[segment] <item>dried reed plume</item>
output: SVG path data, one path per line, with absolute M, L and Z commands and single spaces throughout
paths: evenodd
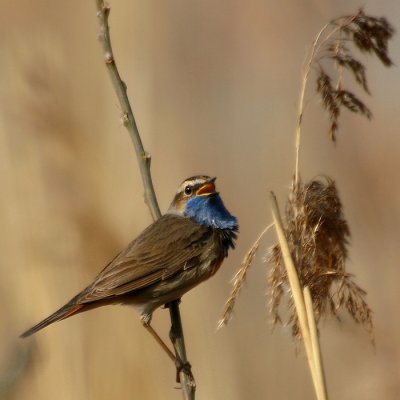
M 364 298 L 366 294 L 352 279 L 345 269 L 350 233 L 348 225 L 343 215 L 342 206 L 334 181 L 327 177 L 316 179 L 304 184 L 300 177 L 299 158 L 305 94 L 311 72 L 316 70 L 316 88 L 322 99 L 323 106 L 328 112 L 330 120 L 330 139 L 335 142 L 341 108 L 345 108 L 352 112 L 371 118 L 372 114 L 368 108 L 355 94 L 344 87 L 344 72 L 348 71 L 365 92 L 369 94 L 365 66 L 353 56 L 350 45 L 362 52 L 375 54 L 385 66 L 391 66 L 392 62 L 388 54 L 388 42 L 395 31 L 386 19 L 368 16 L 361 10 L 354 15 L 342 17 L 332 20 L 322 28 L 313 42 L 301 83 L 295 139 L 295 173 L 286 208 L 286 226 L 282 221 L 275 195 L 271 192 L 272 213 L 279 242 L 269 249 L 267 260 L 272 266 L 268 279 L 271 297 L 270 309 L 274 325 L 281 321 L 279 310 L 284 294 L 289 293 L 289 315 L 288 322 L 291 326 L 293 337 L 303 339 L 316 396 L 318 400 L 324 400 L 328 398 L 317 327 L 318 321 L 329 312 L 338 318 L 338 309 L 345 308 L 356 322 L 363 324 L 372 335 L 372 313 Z M 232 312 L 236 300 L 259 245 L 262 234 L 249 250 L 234 280 L 234 286 L 226 305 L 220 326 L 226 324 Z M 328 74 L 325 67 L 334 61 L 334 77 Z
M 248 270 L 251 265 L 258 250 L 261 240 L 264 235 L 274 224 L 269 224 L 263 231 L 247 252 L 238 271 L 235 275 L 233 279 L 233 287 L 229 297 L 225 304 L 223 313 L 222 317 L 218 323 L 217 329 L 219 329 L 228 323 L 232 315 L 235 304 L 246 278 Z
M 352 92 L 344 88 L 344 71 L 348 71 L 366 93 L 370 94 L 366 76 L 366 67 L 355 57 L 350 49 L 351 45 L 363 53 L 375 54 L 386 67 L 393 65 L 388 53 L 388 43 L 394 33 L 394 27 L 383 17 L 378 18 L 365 14 L 362 9 L 353 15 L 336 18 L 325 25 L 316 36 L 309 53 L 300 88 L 296 142 L 295 176 L 286 211 L 287 222 L 286 231 L 302 287 L 309 286 L 317 322 L 328 309 L 337 317 L 337 310 L 343 305 L 356 321 L 365 325 L 372 332 L 372 320 L 371 311 L 364 300 L 365 292 L 352 281 L 351 276 L 344 271 L 349 234 L 349 228 L 343 216 L 341 202 L 334 182 L 327 177 L 325 182 L 316 179 L 304 185 L 300 177 L 299 158 L 305 94 L 311 72 L 316 71 L 316 91 L 321 95 L 323 107 L 327 110 L 330 118 L 330 138 L 335 142 L 341 108 L 363 115 L 370 119 L 372 114 L 368 107 Z M 281 320 L 278 310 L 287 280 L 279 244 L 270 249 L 268 259 L 274 266 L 270 274 L 269 281 L 271 285 L 271 310 L 274 324 Z M 245 280 L 247 271 L 253 260 L 261 238 L 260 236 L 250 248 L 233 280 L 234 284 L 219 326 L 226 325 L 231 315 L 236 299 Z M 294 335 L 299 337 L 299 329 L 292 299 L 289 300 L 292 315 L 289 321 L 292 325 Z M 333 61 L 336 73 L 333 79 L 326 71 L 327 65 Z
M 295 264 L 300 283 L 303 288 L 307 286 L 310 290 L 316 322 L 320 320 L 321 316 L 331 311 L 336 317 L 339 309 L 344 307 L 356 321 L 363 324 L 372 332 L 372 313 L 364 299 L 365 292 L 352 280 L 350 275 L 345 271 L 345 263 L 348 253 L 347 247 L 349 242 L 350 232 L 342 210 L 342 206 L 335 183 L 329 178 L 315 179 L 305 184 L 301 182 L 293 184 L 286 208 L 286 225 L 284 229 L 291 255 Z M 289 286 L 286 269 L 283 263 L 281 249 L 279 244 L 275 244 L 269 251 L 268 261 L 272 264 L 269 280 L 271 295 L 270 309 L 274 324 L 281 321 L 279 306 L 283 296 Z M 300 337 L 298 320 L 292 296 L 289 300 L 290 315 L 288 322 L 292 327 L 292 332 L 295 337 Z
M 361 52 L 375 55 L 387 68 L 393 64 L 388 54 L 388 42 L 394 34 L 394 29 L 385 18 L 378 18 L 367 15 L 361 9 L 356 15 L 337 18 L 333 20 L 321 31 L 319 36 L 320 42 L 313 55 L 311 63 L 317 70 L 317 93 L 321 96 L 323 106 L 329 115 L 330 121 L 329 133 L 332 141 L 336 141 L 336 134 L 339 127 L 339 116 L 342 108 L 364 116 L 369 119 L 373 116 L 369 109 L 358 96 L 344 87 L 344 71 L 348 71 L 352 75 L 356 82 L 366 93 L 370 94 L 366 76 L 366 68 L 359 60 L 354 57 L 351 46 Z M 333 61 L 335 73 L 333 77 L 326 72 L 326 65 Z

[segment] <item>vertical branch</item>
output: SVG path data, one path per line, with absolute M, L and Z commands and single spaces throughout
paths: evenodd
M 127 94 L 127 89 L 126 85 L 122 80 L 116 65 L 112 49 L 108 21 L 108 17 L 110 12 L 110 8 L 108 4 L 104 3 L 104 0 L 96 0 L 97 11 L 97 15 L 99 19 L 100 27 L 100 39 L 104 53 L 104 60 L 110 75 L 114 89 L 117 95 L 122 111 L 122 120 L 129 133 L 134 146 L 144 187 L 145 200 L 150 210 L 153 220 L 157 219 L 161 216 L 152 181 L 150 169 L 151 157 L 144 149 L 130 103 Z
M 126 85 L 122 80 L 116 65 L 112 49 L 108 21 L 110 11 L 110 7 L 102 0 L 96 0 L 97 14 L 100 26 L 100 39 L 104 53 L 104 60 L 110 75 L 113 86 L 118 98 L 122 111 L 122 120 L 129 133 L 134 146 L 142 179 L 144 188 L 145 200 L 150 210 L 153 220 L 157 219 L 161 216 L 152 181 L 150 169 L 151 157 L 144 149 L 130 103 L 127 94 L 127 89 Z M 186 357 L 184 338 L 179 309 L 179 300 L 169 303 L 171 322 L 171 329 L 174 348 L 177 359 L 181 362 L 183 367 L 189 366 Z M 188 368 L 182 368 L 179 372 L 183 395 L 185 400 L 194 400 L 195 385 L 193 376 Z
M 171 321 L 172 321 L 170 333 L 170 339 L 173 344 L 177 358 L 182 363 L 182 367 L 178 370 L 179 378 L 179 382 L 181 383 L 183 395 L 185 400 L 195 400 L 195 394 L 196 384 L 193 376 L 191 372 L 191 367 L 187 360 L 186 352 L 179 308 L 179 301 L 175 301 L 168 304 L 168 309 L 169 307 Z

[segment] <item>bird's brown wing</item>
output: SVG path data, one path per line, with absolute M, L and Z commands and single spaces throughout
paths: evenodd
M 143 231 L 141 235 L 127 246 L 111 263 L 106 266 L 89 286 L 76 298 L 76 302 L 82 304 L 124 294 L 136 290 L 144 288 L 159 281 L 164 280 L 182 270 L 198 265 L 207 245 L 214 237 L 211 229 L 200 225 L 187 218 L 181 217 L 176 215 L 166 214 Z

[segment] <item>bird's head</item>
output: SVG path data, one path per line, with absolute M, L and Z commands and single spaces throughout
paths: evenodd
M 200 224 L 222 229 L 237 229 L 237 221 L 236 217 L 232 216 L 225 207 L 215 187 L 215 182 L 216 178 L 212 178 L 208 176 L 201 175 L 189 178 L 182 182 L 178 189 L 169 209 L 167 213 L 172 213 L 191 218 L 196 222 Z
M 179 187 L 173 200 L 170 207 L 169 211 L 171 211 L 184 216 L 188 202 L 192 199 L 198 197 L 206 197 L 211 195 L 216 194 L 215 187 L 215 179 L 207 176 L 195 176 L 187 179 L 183 181 Z

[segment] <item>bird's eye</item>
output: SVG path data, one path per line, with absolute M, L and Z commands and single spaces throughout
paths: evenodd
M 188 185 L 188 187 L 187 185 L 184 189 L 185 196 L 186 195 L 188 196 L 192 194 L 192 187 Z

